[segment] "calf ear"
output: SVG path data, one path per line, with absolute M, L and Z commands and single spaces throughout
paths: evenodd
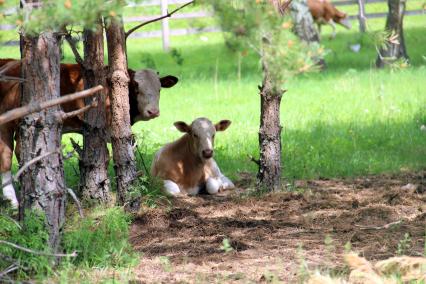
M 231 122 L 230 120 L 223 120 L 219 121 L 219 122 L 215 124 L 215 127 L 216 131 L 223 131 L 225 130 L 230 126 Z
M 172 87 L 178 82 L 178 78 L 174 76 L 170 75 L 163 77 L 160 78 L 161 87 L 164 88 L 168 88 Z
M 191 127 L 184 122 L 182 121 L 177 121 L 179 122 L 175 122 L 174 125 L 179 131 L 185 133 L 189 133 L 191 131 Z

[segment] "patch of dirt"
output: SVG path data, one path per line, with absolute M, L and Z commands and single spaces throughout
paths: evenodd
M 344 271 L 342 255 L 345 244 L 350 242 L 353 250 L 370 260 L 384 259 L 397 254 L 398 244 L 407 232 L 411 239 L 405 254 L 415 256 L 422 255 L 424 247 L 426 220 L 426 172 L 373 176 L 361 178 L 302 181 L 294 183 L 302 187 L 295 192 L 269 194 L 261 197 L 247 196 L 242 188 L 216 196 L 203 196 L 179 198 L 173 201 L 172 208 L 150 209 L 140 214 L 131 227 L 131 242 L 136 250 L 143 254 L 140 264 L 135 271 L 135 281 L 141 283 L 257 283 L 279 280 L 285 283 L 295 282 L 300 274 L 301 260 L 305 261 L 310 268 L 328 267 L 340 271 Z M 224 251 L 224 238 L 234 250 L 228 252 Z M 245 173 L 241 185 L 250 184 Z

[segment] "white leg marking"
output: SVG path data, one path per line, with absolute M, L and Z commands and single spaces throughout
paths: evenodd
M 6 199 L 10 200 L 11 204 L 14 209 L 17 209 L 19 205 L 18 200 L 17 200 L 14 188 L 12 184 L 9 184 L 3 187 L 3 195 Z M 7 172 L 3 173 L 2 174 L 2 185 L 6 184 L 12 181 L 12 176 L 10 171 Z
M 215 178 L 208 178 L 206 182 L 206 189 L 209 194 L 213 195 L 218 193 L 221 185 L 220 186 L 220 181 L 219 181 Z
M 164 180 L 164 188 L 167 194 L 171 195 L 172 196 L 176 196 L 180 194 L 181 192 L 178 185 L 174 182 L 170 180 Z
M 221 179 L 221 184 L 222 182 L 221 186 L 223 190 L 226 190 L 235 188 L 235 186 L 231 180 L 227 177 L 223 175 L 219 178 Z
M 187 189 L 186 191 L 188 194 L 189 195 L 193 196 L 198 194 L 200 189 L 199 186 L 195 186 L 195 187 Z

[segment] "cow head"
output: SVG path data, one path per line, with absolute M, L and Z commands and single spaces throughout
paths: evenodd
M 158 72 L 150 69 L 145 69 L 143 70 L 135 71 L 129 70 L 130 79 L 129 88 L 129 100 L 132 124 L 138 121 L 146 121 L 158 117 L 160 114 L 159 106 L 160 92 L 161 88 L 169 88 L 174 86 L 178 82 L 178 78 L 170 75 L 160 78 Z
M 180 121 L 174 123 L 175 127 L 180 131 L 189 135 L 191 148 L 192 153 L 199 157 L 202 161 L 207 160 L 213 157 L 214 151 L 214 145 L 215 133 L 218 131 L 223 131 L 227 129 L 232 122 L 228 120 L 222 120 L 217 123 L 213 125 L 211 121 L 206 118 L 198 118 L 188 125 L 184 122 Z
M 338 11 L 336 11 L 336 13 L 333 19 L 333 21 L 343 26 L 348 29 L 351 29 L 351 24 L 347 15 L 348 14 Z

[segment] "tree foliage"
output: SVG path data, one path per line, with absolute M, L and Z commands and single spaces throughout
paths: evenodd
M 301 73 L 316 70 L 315 63 L 312 59 L 322 57 L 323 52 L 323 48 L 316 45 L 309 45 L 301 41 L 293 34 L 292 29 L 293 24 L 290 16 L 286 14 L 282 15 L 277 9 L 286 5 L 288 3 L 281 1 L 264 0 L 248 1 L 236 0 L 232 1 L 226 0 L 203 0 L 203 4 L 210 4 L 213 8 L 217 16 L 222 29 L 226 32 L 224 35 L 227 42 L 237 49 L 242 50 L 250 49 L 255 51 L 266 65 L 270 71 L 271 80 L 281 85 L 289 78 Z M 278 7 L 272 2 L 277 2 Z

